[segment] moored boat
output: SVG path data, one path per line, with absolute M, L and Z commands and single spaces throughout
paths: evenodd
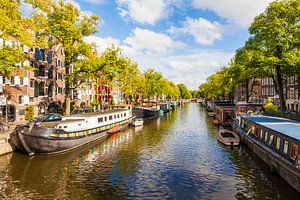
M 103 112 L 88 113 L 63 117 L 61 121 L 45 122 L 30 124 L 22 126 L 18 126 L 10 136 L 11 143 L 15 149 L 26 153 L 31 156 L 37 153 L 46 154 L 52 154 L 65 152 L 106 136 L 108 131 L 112 130 L 116 127 L 127 127 L 133 118 L 131 109 L 129 107 L 121 109 L 115 109 Z
M 207 112 L 207 115 L 210 117 L 214 117 L 215 115 L 215 113 L 213 112 Z
M 218 135 L 217 137 L 220 142 L 225 145 L 230 146 L 238 146 L 240 142 L 240 139 L 238 135 L 232 131 L 225 129 L 219 129 L 218 131 Z
M 270 171 L 272 172 L 276 172 L 295 189 L 300 193 L 300 158 L 299 154 L 300 136 L 300 123 L 291 120 L 275 117 L 271 117 L 259 115 L 253 116 L 241 116 L 235 125 L 236 129 L 240 135 L 242 141 L 259 157 L 267 164 Z
M 160 113 L 166 113 L 170 111 L 171 109 L 171 107 L 169 103 L 161 103 L 159 104 L 160 108 Z
M 160 114 L 160 109 L 158 103 L 154 101 L 146 101 L 142 103 L 142 106 L 134 106 L 133 108 L 133 112 L 137 119 L 138 118 L 147 119 L 151 119 L 158 118 Z
M 143 126 L 143 119 L 136 119 L 132 122 L 132 126 L 139 127 L 139 126 Z

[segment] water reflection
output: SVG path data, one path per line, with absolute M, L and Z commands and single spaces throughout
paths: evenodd
M 162 116 L 158 120 L 145 121 L 143 127 L 130 128 L 125 132 L 112 135 L 103 141 L 99 141 L 69 153 L 55 156 L 37 156 L 32 158 L 16 153 L 0 157 L 0 199 L 164 199 L 168 198 L 173 199 L 300 199 L 299 195 L 279 177 L 268 173 L 263 163 L 245 147 L 230 149 L 218 143 L 216 130 L 211 120 L 207 118 L 206 113 L 196 104 L 191 104 Z

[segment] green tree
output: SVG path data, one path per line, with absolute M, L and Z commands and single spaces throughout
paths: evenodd
M 98 16 L 94 15 L 88 15 L 81 13 L 79 9 L 74 6 L 70 3 L 60 0 L 56 3 L 52 3 L 51 8 L 47 14 L 51 37 L 50 44 L 61 43 L 64 49 L 65 61 L 64 59 L 66 74 L 65 80 L 66 88 L 66 99 L 65 114 L 70 115 L 71 91 L 77 87 L 81 81 L 78 80 L 78 78 L 86 79 L 86 76 L 80 76 L 77 74 L 84 74 L 84 72 L 89 72 L 90 66 L 84 64 L 85 61 L 93 57 L 92 45 L 85 43 L 83 40 L 84 37 L 89 36 L 98 31 L 97 27 L 98 23 Z M 86 66 L 89 69 L 85 69 Z
M 157 97 L 157 96 L 162 94 L 162 88 L 161 81 L 163 78 L 162 74 L 158 72 L 156 72 L 153 68 L 149 68 L 151 69 L 146 70 L 144 74 L 145 80 L 145 88 L 147 97 L 149 98 L 154 96 Z
M 300 16 L 300 0 L 281 0 L 272 2 L 267 9 L 254 20 L 249 29 L 250 34 L 252 35 L 248 42 L 250 43 L 253 51 L 255 51 L 255 58 L 256 66 L 262 70 L 269 77 L 273 79 L 276 91 L 279 95 L 281 107 L 281 110 L 286 110 L 284 87 L 284 79 L 285 75 L 293 74 L 299 70 L 300 56 L 300 52 L 299 48 L 300 42 L 300 30 L 299 26 Z
M 0 0 L 0 37 L 3 41 L 0 45 L 0 74 L 5 75 L 3 76 L 9 77 L 11 73 L 17 73 L 22 67 L 26 67 L 19 63 L 23 63 L 27 57 L 22 48 L 22 45 L 33 46 L 34 40 L 34 36 L 32 32 L 28 28 L 31 24 L 31 20 L 29 17 L 28 19 L 23 17 L 20 11 L 21 1 L 13 0 Z M 9 42 L 12 45 L 8 45 Z
M 184 99 L 188 99 L 192 98 L 192 96 L 190 92 L 186 86 L 183 84 L 181 83 L 177 85 L 180 91 L 180 97 Z

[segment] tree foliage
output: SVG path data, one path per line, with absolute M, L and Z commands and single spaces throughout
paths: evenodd
M 300 43 L 300 1 L 296 0 L 279 0 L 271 3 L 264 12 L 257 16 L 249 28 L 250 38 L 248 39 L 243 47 L 237 50 L 234 58 L 230 64 L 230 67 L 225 70 L 221 70 L 209 77 L 206 84 L 200 85 L 200 90 L 203 95 L 209 98 L 213 98 L 224 94 L 228 97 L 228 92 L 236 86 L 241 84 L 245 85 L 247 92 L 247 101 L 251 92 L 251 88 L 249 88 L 249 81 L 255 82 L 255 78 L 260 78 L 269 77 L 273 79 L 275 89 L 279 96 L 282 111 L 286 109 L 284 89 L 286 82 L 285 77 L 292 75 L 299 74 L 300 64 L 300 51 L 299 47 Z
M 190 92 L 186 86 L 183 84 L 181 83 L 177 85 L 179 89 L 180 93 L 180 97 L 184 99 L 188 99 L 192 98 L 192 96 Z

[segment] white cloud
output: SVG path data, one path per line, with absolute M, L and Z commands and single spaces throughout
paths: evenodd
M 197 89 L 200 83 L 205 82 L 207 77 L 215 72 L 223 66 L 227 65 L 230 60 L 234 54 L 234 52 L 224 52 L 220 50 L 215 50 L 209 51 L 197 49 L 190 51 L 185 49 L 184 53 L 173 53 L 167 52 L 162 54 L 154 53 L 146 55 L 140 52 L 136 52 L 133 54 L 128 54 L 128 52 L 124 52 L 134 59 L 138 62 L 141 69 L 146 69 L 152 67 L 156 70 L 162 72 L 165 77 L 170 80 L 176 83 L 183 83 L 187 85 L 190 89 Z
M 224 26 L 217 22 L 211 22 L 203 18 L 196 19 L 188 18 L 183 22 L 183 27 L 180 28 L 172 27 L 169 30 L 169 32 L 174 34 L 179 33 L 183 33 L 191 35 L 195 40 L 198 44 L 207 45 L 212 45 L 216 40 L 220 40 L 222 39 L 222 35 L 225 30 Z
M 168 8 L 169 8 L 171 2 L 177 3 L 176 2 L 176 0 L 171 1 L 163 0 L 117 0 L 118 9 L 121 16 L 128 19 L 129 18 L 139 23 L 146 24 L 154 25 L 156 22 L 165 17 L 168 16 L 169 12 Z
M 214 12 L 218 15 L 223 18 L 228 19 L 233 22 L 240 25 L 247 26 L 253 21 L 254 17 L 263 12 L 270 2 L 275 1 L 273 0 L 192 0 L 192 4 L 195 8 L 202 9 L 208 9 Z
M 176 48 L 181 48 L 185 46 L 182 42 L 175 41 L 165 34 L 153 32 L 153 31 L 146 29 L 135 28 L 132 32 L 132 34 L 124 40 L 124 44 L 130 47 L 140 51 L 144 51 L 149 53 L 153 52 L 157 53 L 166 52 L 171 49 Z
M 105 51 L 106 49 L 107 48 L 113 46 L 111 45 L 120 46 L 120 41 L 117 39 L 109 37 L 105 38 L 102 38 L 97 36 L 91 35 L 93 36 L 89 36 L 85 38 L 84 37 L 84 41 L 88 43 L 94 43 L 96 45 L 97 53 L 99 54 Z
M 123 50 L 123 54 L 130 57 L 138 63 L 141 70 L 144 70 L 151 67 L 158 71 L 162 72 L 166 78 L 177 83 L 185 83 L 190 89 L 194 89 L 198 88 L 199 84 L 205 82 L 206 78 L 228 63 L 234 54 L 234 52 L 226 52 L 219 50 L 211 50 L 195 49 L 191 50 L 188 46 L 184 45 L 180 42 L 172 40 L 170 37 L 164 34 L 155 32 L 145 29 L 137 28 L 133 30 L 131 35 L 122 41 L 112 38 L 103 38 L 95 36 L 86 37 L 85 41 L 96 44 L 97 46 L 98 53 L 100 53 L 113 44 L 118 46 Z

